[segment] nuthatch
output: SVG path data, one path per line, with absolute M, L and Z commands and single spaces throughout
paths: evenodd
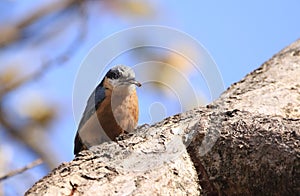
M 75 143 L 74 154 L 76 154 L 83 150 L 90 148 L 92 146 L 100 144 L 106 141 L 115 140 L 121 133 L 133 131 L 136 126 L 137 126 L 139 110 L 138 105 L 138 100 L 135 86 L 142 86 L 139 82 L 135 80 L 135 74 L 131 68 L 123 65 L 119 65 L 114 67 L 108 71 L 101 82 L 92 93 L 89 98 L 81 120 L 79 124 L 74 143 Z

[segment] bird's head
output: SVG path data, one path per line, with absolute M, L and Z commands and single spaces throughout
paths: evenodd
M 140 87 L 141 85 L 135 78 L 135 74 L 133 70 L 129 67 L 123 65 L 119 65 L 110 69 L 105 76 L 105 84 L 107 85 L 106 87 L 110 89 L 130 89 L 135 87 L 136 86 Z

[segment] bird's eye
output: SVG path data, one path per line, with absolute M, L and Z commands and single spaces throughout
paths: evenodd
M 117 70 L 112 70 L 114 71 L 110 70 L 106 75 L 107 78 L 112 79 L 116 79 L 120 78 L 121 75 L 119 71 Z

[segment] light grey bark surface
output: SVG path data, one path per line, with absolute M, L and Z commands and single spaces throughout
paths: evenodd
M 26 194 L 31 195 L 150 195 L 292 195 L 300 195 L 300 60 L 300 39 L 272 58 L 256 70 L 249 74 L 239 82 L 234 84 L 222 94 L 220 98 L 206 107 L 200 107 L 188 112 L 170 117 L 150 127 L 145 126 L 137 129 L 135 133 L 120 137 L 118 142 L 105 143 L 83 152 L 72 161 L 61 165 L 35 184 Z

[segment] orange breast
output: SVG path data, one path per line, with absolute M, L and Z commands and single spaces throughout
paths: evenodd
M 97 111 L 97 116 L 102 128 L 110 139 L 115 140 L 115 138 L 125 131 L 129 132 L 133 131 L 137 124 L 139 112 L 137 95 L 135 90 L 130 93 L 126 95 L 116 93 L 112 93 L 108 89 L 106 93 L 106 99 L 102 102 Z

